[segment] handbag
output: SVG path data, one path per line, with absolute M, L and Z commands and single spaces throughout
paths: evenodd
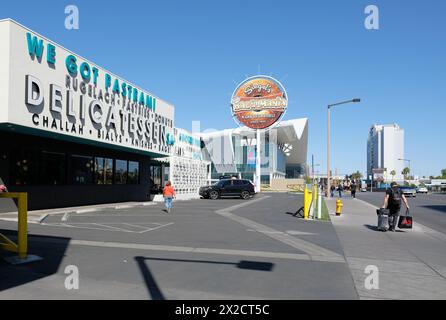
M 410 214 L 408 209 L 405 216 L 401 216 L 399 217 L 398 228 L 403 229 L 412 229 L 413 225 L 413 218 Z

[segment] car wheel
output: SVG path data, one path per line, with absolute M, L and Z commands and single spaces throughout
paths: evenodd
M 219 198 L 219 193 L 216 191 L 211 191 L 209 194 L 209 198 L 213 200 L 215 200 Z
M 241 194 L 241 198 L 245 200 L 247 200 L 250 196 L 249 192 L 247 191 L 243 191 Z

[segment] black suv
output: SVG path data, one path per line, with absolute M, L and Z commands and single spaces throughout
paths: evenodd
M 203 198 L 207 199 L 211 199 L 215 200 L 221 197 L 240 197 L 243 199 L 248 199 L 255 194 L 254 186 L 249 180 L 231 179 L 224 179 L 213 185 L 200 188 L 199 193 Z

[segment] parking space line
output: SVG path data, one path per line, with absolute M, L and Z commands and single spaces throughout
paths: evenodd
M 66 212 L 63 216 L 61 220 L 62 221 L 68 221 L 70 213 L 68 212 Z
M 108 231 L 117 232 L 118 230 L 107 229 L 103 228 L 99 228 L 84 226 L 79 226 L 70 224 L 62 223 L 60 224 L 46 224 L 44 225 L 59 227 L 64 227 L 82 229 L 95 230 Z
M 173 223 L 174 222 L 163 225 L 157 226 L 159 227 L 152 228 L 148 230 L 140 232 L 138 233 L 145 233 L 147 232 L 156 230 L 161 228 L 166 227 L 170 225 L 171 225 L 175 224 Z
M 135 231 L 132 231 L 125 229 L 111 226 L 103 224 L 97 223 L 92 223 L 92 225 L 95 225 L 104 227 L 109 228 L 120 231 L 125 232 L 129 232 L 133 233 Z
M 45 226 L 54 227 L 61 227 L 82 229 L 107 231 L 132 233 L 141 234 L 160 229 L 174 224 L 173 222 L 165 224 L 159 223 L 146 223 L 142 224 L 120 223 L 84 223 L 80 222 L 78 223 L 42 223 L 41 225 Z M 118 227 L 121 225 L 126 225 L 130 227 L 143 229 L 138 231 Z
M 107 226 L 90 227 L 90 226 L 95 224 L 91 223 L 81 223 L 77 224 L 59 223 L 44 223 L 40 225 L 51 227 L 55 227 L 74 228 L 78 229 L 97 230 L 103 231 L 122 232 L 129 232 L 131 231 L 120 230 L 116 230 L 108 228 L 105 227 Z
M 130 227 L 140 228 L 146 230 L 147 228 L 147 226 L 136 225 L 128 223 L 122 223 L 123 225 L 132 226 Z M 155 224 L 154 222 L 153 224 Z

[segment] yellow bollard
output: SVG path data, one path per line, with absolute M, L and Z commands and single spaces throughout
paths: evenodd
M 339 198 L 336 202 L 336 216 L 340 216 L 341 214 L 341 210 L 343 206 L 342 202 Z
M 17 256 L 14 256 L 5 258 L 6 261 L 14 265 L 17 265 L 31 262 L 43 259 L 34 255 L 30 255 L 27 253 L 28 247 L 28 235 L 27 222 L 28 202 L 28 198 L 27 193 L 0 193 L 0 198 L 8 198 L 17 199 L 18 203 L 18 239 L 17 244 L 12 241 L 8 238 L 0 233 L 0 249 L 12 252 L 17 253 Z
M 309 206 L 308 197 L 309 199 L 309 194 L 307 186 L 305 184 L 304 195 L 304 219 L 307 220 L 308 218 Z
M 19 193 L 18 196 L 18 255 L 20 259 L 26 259 L 27 257 L 28 238 L 27 235 L 28 230 L 27 229 L 27 206 L 28 208 L 27 199 L 27 193 Z

